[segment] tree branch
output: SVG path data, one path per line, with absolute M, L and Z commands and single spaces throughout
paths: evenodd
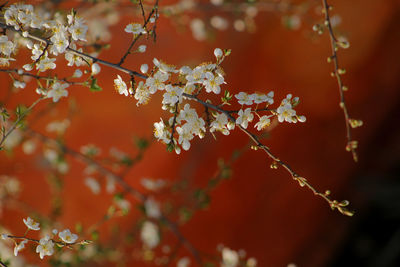
M 351 120 L 346 104 L 344 93 L 346 87 L 343 84 L 341 76 L 343 74 L 340 69 L 339 64 L 337 53 L 338 47 L 338 41 L 334 34 L 330 16 L 329 12 L 330 8 L 329 4 L 328 4 L 327 0 L 322 0 L 323 8 L 323 12 L 325 15 L 325 26 L 327 27 L 329 34 L 331 46 L 332 54 L 330 57 L 330 60 L 333 61 L 334 69 L 333 74 L 337 81 L 340 97 L 340 106 L 343 111 L 345 119 L 347 144 L 346 147 L 347 150 L 352 152 L 353 160 L 356 161 L 358 160 L 357 152 L 356 154 L 357 141 L 352 139 L 351 126 L 350 120 Z

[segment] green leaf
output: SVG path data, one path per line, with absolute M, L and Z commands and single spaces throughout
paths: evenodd
M 132 166 L 133 162 L 133 161 L 129 156 L 125 156 L 121 159 L 120 163 L 123 165 L 128 166 Z
M 116 193 L 114 196 L 114 200 L 116 201 L 123 200 L 124 199 L 124 195 L 121 193 Z
M 182 207 L 182 209 L 181 207 L 179 211 L 180 219 L 181 221 L 185 223 L 189 221 L 192 217 L 193 216 L 193 212 L 187 208 L 186 207 Z
M 102 89 L 97 83 L 97 79 L 93 77 L 92 78 L 90 87 L 90 91 L 95 92 L 102 91 Z
M 142 150 L 146 149 L 149 145 L 148 139 L 147 141 L 145 138 L 135 138 L 135 144 L 137 147 L 138 148 L 141 150 Z
M 92 230 L 91 236 L 93 241 L 97 241 L 99 237 L 99 232 L 95 230 L 93 232 Z

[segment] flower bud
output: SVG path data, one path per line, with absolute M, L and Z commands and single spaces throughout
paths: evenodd
M 148 69 L 148 65 L 146 64 L 142 64 L 140 68 L 140 71 L 143 73 L 147 73 Z
M 223 53 L 223 52 L 220 48 L 216 48 L 214 51 L 214 54 L 217 59 L 221 57 L 222 57 Z

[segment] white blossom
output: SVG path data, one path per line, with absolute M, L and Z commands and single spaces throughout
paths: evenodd
M 161 120 L 161 121 L 157 123 L 154 123 L 154 135 L 160 142 L 160 140 L 166 143 L 168 143 L 170 142 L 169 137 L 170 137 L 170 133 L 167 129 L 165 124 L 164 123 L 162 119 Z
M 223 113 L 218 113 L 215 115 L 215 119 L 210 125 L 210 132 L 219 131 L 223 134 L 225 135 L 229 135 L 229 130 L 227 126 L 228 124 L 228 117 Z
M 203 82 L 204 87 L 205 85 L 206 92 L 214 92 L 215 94 L 219 94 L 221 90 L 220 87 L 221 84 L 225 83 L 223 77 L 219 75 L 215 75 L 210 72 L 206 72 L 205 74 L 205 78 L 206 78 Z
M 169 65 L 156 58 L 154 58 L 153 61 L 153 63 L 159 70 L 160 71 L 164 73 L 175 73 L 179 71 L 175 70 L 175 67 L 171 65 Z
M 259 131 L 263 129 L 271 123 L 270 119 L 269 118 L 273 115 L 265 115 L 261 117 L 260 116 L 259 122 L 256 123 L 254 127 Z
M 206 76 L 205 75 L 206 71 L 207 71 L 205 67 L 203 66 L 198 66 L 195 68 L 189 73 L 185 77 L 189 84 L 199 83 L 203 83 L 204 80 Z
M 5 35 L 0 35 L 0 53 L 8 57 L 9 57 L 14 50 L 15 46 L 13 43 L 14 42 L 9 41 L 7 36 Z
M 72 77 L 74 78 L 78 78 L 82 77 L 83 74 L 81 70 L 80 69 L 76 69 L 74 72 Z
M 145 221 L 143 224 L 140 235 L 141 239 L 146 246 L 151 249 L 156 247 L 159 244 L 160 240 L 159 234 L 158 231 L 158 226 L 155 224 L 149 221 Z
M 140 71 L 143 73 L 147 73 L 148 69 L 148 65 L 146 64 L 142 64 L 140 68 Z
M 110 176 L 106 176 L 106 189 L 107 193 L 112 193 L 114 192 L 116 187 L 115 182 L 115 181 L 114 177 Z
M 169 76 L 169 74 L 161 72 L 162 71 L 158 71 L 152 76 L 154 77 L 148 77 L 146 80 L 146 85 L 149 89 L 150 93 L 153 94 L 158 90 L 164 90 L 165 86 L 164 82 L 168 80 Z
M 141 53 L 144 53 L 145 52 L 147 47 L 145 46 L 147 45 L 141 45 L 138 47 L 138 51 Z
M 240 125 L 244 128 L 247 128 L 248 124 L 248 122 L 250 122 L 253 120 L 254 116 L 252 113 L 251 108 L 248 108 L 243 111 L 242 108 L 238 113 L 238 118 L 236 119 L 236 123 Z
M 99 194 L 101 189 L 99 182 L 95 179 L 91 177 L 89 177 L 85 179 L 85 185 L 91 190 L 93 194 Z
M 56 64 L 53 62 L 57 59 L 53 58 L 49 58 L 48 55 L 47 50 L 44 55 L 36 65 L 36 69 L 40 71 L 41 72 L 45 71 L 49 69 L 54 69 L 56 68 Z
M 23 69 L 27 71 L 31 71 L 33 69 L 33 65 L 31 64 L 26 64 L 22 66 Z
M 239 99 L 238 100 L 238 103 L 242 105 L 252 105 L 253 103 L 253 99 L 252 95 L 248 95 L 248 94 L 244 92 L 241 92 L 237 94 L 236 93 L 235 98 Z
M 257 260 L 254 258 L 249 258 L 246 263 L 248 265 L 245 267 L 256 267 L 257 265 Z
M 228 20 L 220 16 L 212 16 L 210 20 L 210 24 L 215 28 L 219 30 L 225 30 L 227 29 L 229 25 Z
M 167 105 L 172 105 L 176 103 L 181 101 L 181 97 L 183 92 L 183 89 L 182 88 L 178 86 L 166 85 L 165 89 L 166 91 L 163 96 L 163 99 L 162 104 Z
M 165 186 L 166 182 L 163 180 L 159 179 L 155 180 L 147 178 L 143 178 L 142 180 L 141 178 L 141 185 L 146 189 L 152 191 L 157 191 L 163 187 Z
M 59 236 L 63 242 L 71 244 L 71 243 L 75 243 L 75 242 L 78 238 L 79 237 L 75 234 L 71 233 L 69 229 L 66 229 L 58 233 Z
M 18 252 L 25 248 L 25 244 L 29 241 L 25 239 L 23 240 L 19 243 L 20 244 L 15 243 L 14 252 L 14 256 L 16 257 L 18 256 Z
M 55 50 L 54 49 L 52 50 L 53 54 L 57 55 L 59 53 L 64 53 L 69 44 L 69 42 L 66 36 L 66 34 L 63 30 L 59 30 L 58 32 L 53 35 L 50 39 L 50 40 L 52 43 Z
M 54 252 L 54 244 L 53 242 L 48 235 L 47 236 L 41 239 L 40 238 L 39 244 L 36 248 L 36 253 L 38 253 L 40 254 L 40 258 L 43 259 L 45 255 L 46 256 L 51 256 Z
M 292 106 L 289 102 L 278 107 L 277 111 L 278 117 L 278 121 L 281 122 L 287 121 L 287 122 L 291 123 L 295 123 L 296 121 L 296 112 L 293 108 L 292 110 Z
M 128 212 L 131 206 L 131 203 L 127 200 L 125 199 L 121 199 L 119 198 L 114 200 L 115 204 L 122 210 L 126 212 L 127 210 Z
M 69 119 L 65 119 L 61 121 L 54 121 L 46 125 L 46 131 L 51 132 L 55 132 L 60 135 L 64 133 L 65 133 L 66 129 L 70 126 L 70 121 Z
M 181 144 L 183 149 L 185 150 L 189 150 L 190 146 L 190 140 L 194 139 L 193 138 L 193 135 L 191 130 L 191 126 L 188 122 L 181 127 L 176 127 L 176 132 L 177 132 L 179 136 L 178 141 L 179 144 Z
M 214 53 L 214 54 L 217 59 L 223 56 L 223 51 L 219 48 L 215 48 Z
M 120 94 L 125 94 L 123 95 L 128 96 L 128 91 L 126 83 L 124 82 L 120 76 L 121 75 L 117 75 L 117 79 L 114 79 L 114 86 L 116 91 Z
M 141 24 L 137 23 L 129 23 L 125 28 L 125 32 L 135 34 L 133 35 L 141 34 L 145 34 L 146 32 L 146 31 L 142 26 Z
M 72 52 L 68 51 L 65 54 L 65 58 L 68 62 L 67 66 L 74 66 L 74 65 L 78 67 L 84 65 L 85 63 L 85 62 L 82 58 L 82 57 Z M 80 52 L 82 52 L 82 48 L 77 49 L 75 44 L 71 44 L 70 46 L 71 48 Z
M 28 217 L 25 219 L 23 219 L 24 224 L 29 228 L 27 229 L 34 230 L 40 230 L 39 223 L 33 220 L 32 218 Z
M 192 31 L 193 36 L 196 40 L 201 41 L 205 40 L 207 37 L 206 27 L 204 22 L 201 19 L 197 18 L 195 19 L 193 19 L 190 24 L 190 27 Z
M 61 97 L 67 97 L 68 95 L 68 91 L 64 89 L 70 86 L 69 85 L 65 83 L 56 82 L 51 86 L 51 90 L 48 91 L 47 96 L 49 98 L 53 98 L 53 102 L 58 102 Z
M 149 199 L 148 197 L 144 203 L 144 206 L 146 214 L 149 218 L 153 218 L 157 219 L 161 217 L 161 211 L 159 205 L 160 204 L 151 197 L 149 197 Z
M 140 81 L 136 89 L 134 97 L 138 101 L 136 105 L 138 106 L 141 104 L 147 104 L 147 103 L 150 98 L 150 92 L 145 86 L 143 82 L 144 81 Z
M 196 110 L 190 107 L 190 104 L 186 103 L 188 104 L 185 104 L 184 108 L 180 110 L 179 117 L 178 115 L 177 120 L 179 123 L 183 120 L 186 120 L 187 122 L 191 122 L 198 118 L 198 114 L 197 114 Z
M 274 92 L 272 91 L 267 94 L 268 95 L 257 93 L 255 93 L 249 96 L 254 102 L 256 104 L 260 104 L 266 102 L 269 104 L 273 104 L 274 102 L 273 98 L 274 96 Z
M 88 28 L 87 26 L 83 24 L 83 21 L 79 20 L 75 20 L 75 21 L 74 25 L 70 26 L 68 29 L 68 30 L 71 34 L 73 40 L 77 41 L 78 40 L 86 41 L 86 35 Z
M 98 75 L 96 74 L 100 73 L 101 69 L 100 65 L 96 63 L 93 63 L 91 67 L 91 71 L 92 75 Z
M 176 267 L 189 267 L 190 263 L 190 259 L 188 257 L 184 257 L 180 259 L 179 259 L 177 263 Z
M 239 262 L 239 256 L 237 252 L 226 247 L 225 246 L 222 250 L 222 262 L 221 267 L 234 267 L 238 266 Z
M 13 86 L 16 88 L 24 88 L 26 87 L 26 83 L 25 82 L 21 82 L 21 81 L 16 80 L 13 82 Z

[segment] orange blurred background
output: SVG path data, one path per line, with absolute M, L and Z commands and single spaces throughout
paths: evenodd
M 233 176 L 220 185 L 212 192 L 210 205 L 206 210 L 197 212 L 191 221 L 181 227 L 184 236 L 198 249 L 209 254 L 217 254 L 216 246 L 221 243 L 235 250 L 244 249 L 249 257 L 256 257 L 260 266 L 285 266 L 292 262 L 300 266 L 340 266 L 340 259 L 350 257 L 343 251 L 360 225 L 365 225 L 377 192 L 381 192 L 387 183 L 399 187 L 398 175 L 394 170 L 398 169 L 400 145 L 399 134 L 400 56 L 399 1 L 354 0 L 350 1 L 334 1 L 332 14 L 340 14 L 342 21 L 338 28 L 350 41 L 350 49 L 338 51 L 340 63 L 348 72 L 342 77 L 349 88 L 346 97 L 350 113 L 354 118 L 363 120 L 364 127 L 353 130 L 355 140 L 359 141 L 359 163 L 354 163 L 345 148 L 345 128 L 343 114 L 339 106 L 339 97 L 336 80 L 330 76 L 333 66 L 325 61 L 330 54 L 328 35 L 316 36 L 312 31 L 312 25 L 320 20 L 313 10 L 307 14 L 299 30 L 286 29 L 282 24 L 282 14 L 275 12 L 260 12 L 256 18 L 256 31 L 252 33 L 237 32 L 232 29 L 217 31 L 213 40 L 195 41 L 188 27 L 179 31 L 173 20 L 160 16 L 157 28 L 157 43 L 143 40 L 139 43 L 148 45 L 146 53 L 130 55 L 124 66 L 137 71 L 143 62 L 151 66 L 153 57 L 178 66 L 187 65 L 194 66 L 202 62 L 214 60 L 213 51 L 216 47 L 232 49 L 232 53 L 222 65 L 225 71 L 226 88 L 233 92 L 275 91 L 275 103 L 279 102 L 288 92 L 300 97 L 301 103 L 296 110 L 307 117 L 307 122 L 302 124 L 281 124 L 272 130 L 265 144 L 279 157 L 321 191 L 330 189 L 335 200 L 348 199 L 356 213 L 351 219 L 331 210 L 328 205 L 292 180 L 289 174 L 280 168 L 276 171 L 269 168 L 271 161 L 262 152 L 248 151 L 233 165 Z M 113 80 L 119 73 L 126 81 L 130 78 L 103 65 L 98 79 L 103 91 L 94 93 L 87 88 L 76 86 L 69 88 L 69 99 L 76 101 L 77 110 L 65 135 L 65 144 L 76 150 L 89 143 L 96 144 L 106 153 L 112 146 L 128 153 L 137 153 L 132 141 L 132 135 L 151 138 L 153 123 L 169 115 L 160 109 L 160 96 L 153 98 L 148 105 L 137 107 L 134 100 L 117 94 L 113 88 Z M 140 188 L 140 179 L 144 177 L 163 178 L 171 181 L 188 180 L 188 191 L 207 184 L 208 180 L 216 172 L 218 158 L 228 159 L 232 152 L 246 145 L 248 140 L 241 132 L 237 131 L 228 136 L 217 135 L 217 141 L 209 134 L 202 140 L 194 139 L 190 151 L 177 155 L 167 152 L 163 144 L 154 142 L 146 152 L 143 159 L 128 172 L 126 179 L 132 186 Z M 62 216 L 56 219 L 72 229 L 77 221 L 87 227 L 97 222 L 103 216 L 112 199 L 105 192 L 95 197 L 84 184 L 83 165 L 69 157 L 70 171 L 64 178 Z M 18 148 L 11 157 L 0 153 L 0 173 L 19 177 L 24 188 L 19 199 L 43 214 L 49 214 L 51 207 L 51 195 L 41 163 L 41 153 L 27 156 Z M 100 55 L 101 59 L 116 62 L 129 45 L 130 36 L 123 31 L 124 26 L 135 19 L 125 15 L 111 29 L 112 34 L 111 47 Z M 65 119 L 68 114 L 68 99 L 63 98 L 57 107 L 29 127 L 49 136 L 44 130 L 49 121 Z M 1 216 L 1 223 L 14 233 L 24 233 L 23 219 L 28 213 L 6 208 Z M 36 98 L 32 85 L 11 96 L 7 108 L 13 107 L 18 103 L 31 104 Z M 134 209 L 129 215 L 115 220 L 122 231 L 131 229 L 141 214 Z M 4 99 L 9 79 L 6 74 L 0 74 L 1 84 L 0 99 Z M 188 15 L 206 18 L 209 11 L 204 13 L 196 12 Z M 72 73 L 71 68 L 59 68 L 58 73 Z M 165 234 L 167 242 L 175 243 L 173 235 Z M 46 109 L 46 103 L 40 103 L 35 112 Z M 361 242 L 362 252 L 368 255 L 368 246 Z M 112 240 L 112 236 L 105 233 L 101 241 Z M 182 247 L 178 255 L 190 255 Z M 106 233 L 110 229 L 111 222 L 102 228 Z M 371 246 L 374 252 L 385 245 Z M 378 231 L 379 224 L 366 232 Z

